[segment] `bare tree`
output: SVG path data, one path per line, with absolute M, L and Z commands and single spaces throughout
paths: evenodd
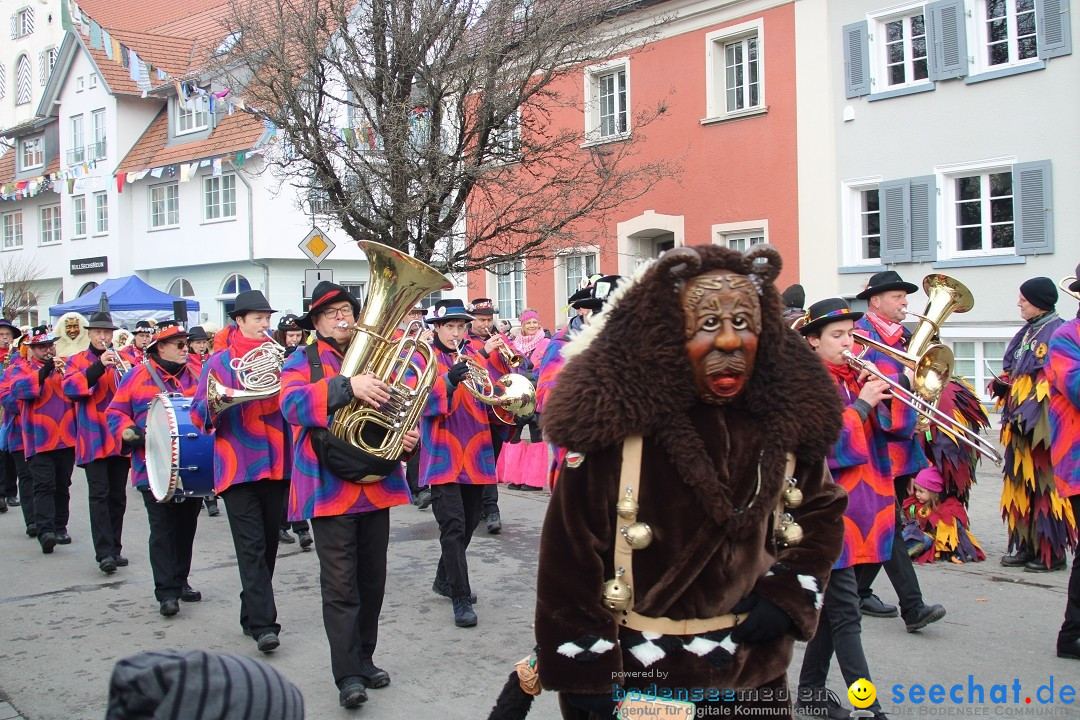
M 318 202 L 352 238 L 375 240 L 407 251 L 446 270 L 460 273 L 509 260 L 551 256 L 553 240 L 589 244 L 596 240 L 586 236 L 608 212 L 677 173 L 677 163 L 641 160 L 639 144 L 648 125 L 666 110 L 664 98 L 647 107 L 636 99 L 631 133 L 614 143 L 590 144 L 582 131 L 581 65 L 646 43 L 667 19 L 635 17 L 633 24 L 625 13 L 656 2 L 600 0 L 234 0 L 225 27 L 235 45 L 218 68 L 243 95 L 249 106 L 280 129 L 285 151 L 270 161 L 274 171 L 310 184 Z M 568 107 L 576 110 L 574 127 L 563 127 L 557 116 Z
M 0 289 L 3 295 L 3 300 L 0 312 L 5 319 L 13 321 L 36 307 L 37 303 L 36 297 L 32 290 L 34 285 L 44 274 L 43 266 L 23 253 L 16 253 L 0 259 Z

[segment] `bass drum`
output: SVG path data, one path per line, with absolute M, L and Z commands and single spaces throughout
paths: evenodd
M 198 431 L 190 419 L 191 398 L 176 394 L 161 393 L 155 396 L 150 405 L 146 420 L 146 462 L 150 489 L 159 503 L 167 502 L 176 497 L 205 497 L 214 493 L 213 468 L 213 438 Z

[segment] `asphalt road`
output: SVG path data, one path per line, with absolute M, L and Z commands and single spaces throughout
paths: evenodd
M 321 618 L 316 555 L 283 544 L 275 577 L 282 646 L 270 656 L 262 656 L 239 627 L 239 579 L 226 517 L 200 517 L 191 582 L 205 596 L 200 604 L 183 604 L 179 615 L 168 620 L 159 616 L 147 556 L 147 526 L 141 500 L 130 490 L 124 549 L 132 564 L 107 577 L 97 569 L 89 536 L 85 477 L 76 469 L 72 490 L 72 546 L 58 546 L 52 556 L 43 556 L 36 541 L 26 537 L 18 508 L 0 517 L 0 698 L 30 720 L 63 720 L 104 717 L 111 668 L 118 659 L 143 650 L 176 647 L 232 652 L 265 659 L 302 689 L 309 718 L 370 717 L 390 719 L 485 718 L 514 662 L 530 652 L 537 542 L 548 494 L 503 490 L 501 501 L 505 529 L 500 536 L 478 533 L 468 553 L 480 624 L 471 630 L 454 628 L 450 603 L 430 590 L 438 555 L 437 527 L 431 513 L 408 506 L 393 510 L 388 585 L 376 662 L 393 675 L 390 687 L 369 691 L 370 701 L 355 713 L 339 709 Z M 997 509 L 1001 475 L 992 465 L 983 468 L 971 503 L 972 526 L 988 555 L 988 562 L 967 565 L 939 564 L 917 568 L 927 602 L 943 602 L 949 615 L 919 633 L 908 634 L 899 619 L 863 619 L 863 640 L 879 696 L 892 717 L 970 715 L 1080 717 L 1080 704 L 1061 703 L 1063 684 L 1080 690 L 1080 662 L 1055 658 L 1055 637 L 1062 618 L 1068 573 L 1031 574 L 998 565 L 1006 541 Z M 914 684 L 928 689 L 935 683 L 944 685 L 945 703 L 914 703 L 907 698 Z M 529 717 L 558 718 L 555 698 L 545 692 Z M 844 698 L 847 690 L 834 663 L 829 685 Z M 986 704 L 969 704 L 969 684 L 982 686 Z M 993 685 L 1006 685 L 1006 703 L 991 704 Z M 896 601 L 883 573 L 877 588 L 882 599 Z M 789 677 L 796 678 L 803 649 L 798 645 Z M 947 697 L 953 683 L 961 685 L 959 705 Z M 905 703 L 894 703 L 894 685 L 901 685 Z M 1052 679 L 1054 703 L 1042 704 L 1046 691 Z

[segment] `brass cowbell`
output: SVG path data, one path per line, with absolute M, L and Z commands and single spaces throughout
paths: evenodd
M 653 537 L 653 533 L 651 528 L 648 524 L 640 522 L 636 522 L 626 527 L 620 528 L 620 532 L 629 545 L 634 550 L 640 550 L 646 548 L 651 544 Z
M 801 543 L 804 536 L 802 528 L 789 513 L 783 513 L 780 518 L 780 521 L 775 531 L 777 538 L 786 546 L 795 546 Z
M 639 504 L 633 497 L 633 493 L 632 488 L 627 487 L 625 495 L 617 501 L 615 508 L 617 515 L 621 518 L 633 521 L 636 517 L 639 508 Z
M 629 585 L 621 580 L 625 570 L 620 567 L 616 573 L 616 577 L 606 582 L 603 588 L 602 599 L 603 604 L 608 610 L 616 612 L 621 612 L 629 608 L 632 600 L 632 590 Z
M 797 485 L 797 479 L 790 477 L 786 479 L 786 486 L 783 491 L 783 500 L 785 507 L 791 509 L 797 508 L 803 503 L 803 494 Z

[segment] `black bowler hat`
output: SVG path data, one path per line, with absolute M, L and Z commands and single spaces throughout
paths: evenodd
M 0 327 L 5 327 L 9 329 L 13 332 L 13 339 L 17 339 L 22 335 L 22 331 L 5 318 L 0 318 Z
M 471 303 L 471 313 L 475 316 L 492 316 L 498 312 L 490 298 L 476 298 Z
M 302 329 L 314 331 L 313 314 L 329 304 L 337 302 L 347 302 L 352 306 L 354 317 L 359 316 L 361 309 L 359 301 L 340 285 L 324 280 L 316 286 L 312 295 L 312 301 L 307 313 L 297 319 L 296 324 Z
M 813 304 L 809 307 L 805 316 L 807 321 L 798 328 L 799 332 L 805 336 L 829 324 L 842 320 L 850 320 L 855 321 L 863 317 L 864 313 L 851 311 L 849 304 L 842 298 L 827 298 Z
M 446 321 L 457 320 L 471 321 L 475 318 L 467 312 L 461 300 L 453 299 L 440 300 L 433 306 L 430 318 L 428 320 L 429 323 L 439 324 Z
M 867 300 L 874 295 L 890 291 L 898 290 L 902 290 L 910 294 L 917 292 L 919 288 L 915 285 L 904 281 L 896 271 L 888 270 L 872 275 L 866 288 L 856 296 L 858 299 Z
M 234 300 L 234 309 L 228 313 L 231 319 L 235 319 L 250 312 L 268 312 L 273 313 L 277 311 L 271 307 L 263 293 L 258 290 L 249 290 L 237 294 Z
M 211 339 L 202 326 L 195 326 L 189 329 L 188 343 L 196 341 L 208 341 Z
M 118 326 L 114 325 L 110 314 L 108 298 L 106 293 L 102 293 L 99 299 L 99 307 L 97 311 L 91 314 L 89 321 L 87 325 L 87 329 L 118 330 Z

